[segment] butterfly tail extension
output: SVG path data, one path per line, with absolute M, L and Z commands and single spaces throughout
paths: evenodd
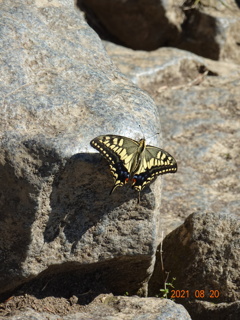
M 120 187 L 124 184 L 120 183 L 119 184 L 115 184 L 112 188 L 109 194 L 110 196 L 118 186 L 119 187 Z

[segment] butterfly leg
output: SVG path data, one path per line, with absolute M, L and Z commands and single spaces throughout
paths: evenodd
M 138 193 L 138 202 L 136 203 L 140 204 L 140 190 Z

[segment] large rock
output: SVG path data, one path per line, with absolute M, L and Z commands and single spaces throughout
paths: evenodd
M 239 318 L 240 316 L 240 301 L 237 301 L 229 303 L 218 303 L 216 304 L 211 301 L 211 302 L 204 301 L 200 300 L 195 300 L 193 303 L 193 301 L 188 303 L 187 306 L 188 311 L 194 320 L 210 319 L 213 320 L 234 320 Z
M 194 317 L 197 301 L 207 301 L 212 303 L 226 303 L 221 308 L 209 308 L 209 305 L 202 304 L 197 313 L 202 316 L 206 314 L 208 319 L 223 319 L 220 314 L 224 313 L 239 314 L 240 286 L 240 262 L 239 258 L 240 248 L 240 226 L 239 219 L 234 218 L 226 214 L 202 213 L 189 215 L 183 225 L 171 232 L 164 240 L 158 251 L 157 259 L 154 272 L 149 284 L 149 292 L 153 295 L 160 291 L 158 290 L 164 287 L 164 282 L 171 282 L 174 277 L 174 288 L 171 292 L 171 296 L 191 310 L 190 314 Z M 234 302 L 238 301 L 234 308 L 229 306 L 226 302 Z
M 231 214 L 235 217 L 239 217 L 239 127 L 239 65 L 215 64 L 180 50 L 166 49 L 149 54 L 124 49 L 122 62 L 128 77 L 132 79 L 155 98 L 163 124 L 164 142 L 159 145 L 175 155 L 179 163 L 179 174 L 165 178 L 162 206 L 158 212 L 159 198 L 154 198 L 147 188 L 142 195 L 140 206 L 136 204 L 138 195 L 126 188 L 121 188 L 109 198 L 108 194 L 113 182 L 106 163 L 89 148 L 89 140 L 103 132 L 122 134 L 137 138 L 143 136 L 138 126 L 139 122 L 146 137 L 150 137 L 157 132 L 159 119 L 155 105 L 148 95 L 139 90 L 120 74 L 106 54 L 98 38 L 84 22 L 79 12 L 74 11 L 70 2 L 61 0 L 52 2 L 34 1 L 29 7 L 29 1 L 2 1 L 1 6 L 4 45 L 2 51 L 4 58 L 1 93 L 1 151 L 0 155 L 1 195 L 0 253 L 1 265 L 0 281 L 2 293 L 23 284 L 16 292 L 24 298 L 31 294 L 42 299 L 58 296 L 70 303 L 76 298 L 87 304 L 99 293 L 109 291 L 116 293 L 146 293 L 148 279 L 153 269 L 154 255 L 159 240 L 159 221 L 166 234 L 194 211 L 215 212 L 217 217 Z M 197 305 L 193 301 L 187 308 L 200 317 L 210 313 L 236 315 L 239 309 L 239 302 L 222 303 L 219 309 L 206 306 L 207 301 Z M 158 193 L 161 183 L 159 178 L 151 188 Z M 14 297 L 5 303 L 6 311 L 11 301 L 16 301 Z M 211 239 L 213 246 L 208 249 L 215 252 L 215 242 Z M 223 246 L 230 246 L 231 238 Z M 164 287 L 158 285 L 156 293 Z M 22 306 L 21 298 L 16 305 Z
M 147 280 L 152 271 L 158 239 L 158 217 L 159 196 L 155 200 L 148 187 L 142 194 L 140 206 L 138 203 L 138 194 L 128 188 L 120 188 L 109 198 L 109 191 L 114 184 L 107 165 L 89 144 L 90 140 L 96 136 L 109 133 L 126 135 L 136 138 L 143 137 L 139 125 L 146 135 L 150 136 L 159 131 L 159 120 L 153 100 L 121 74 L 108 57 L 99 38 L 89 27 L 78 10 L 74 9 L 72 1 L 58 0 L 52 2 L 32 1 L 13 1 L 6 0 L 1 2 L 1 36 L 3 45 L 1 51 L 2 62 L 1 75 L 1 112 L 0 193 L 1 197 L 0 252 L 1 265 L 0 278 L 0 292 L 4 293 L 41 274 L 41 279 L 52 274 L 68 273 L 77 270 L 82 275 L 87 272 L 101 274 L 102 285 L 118 293 L 146 293 Z M 154 184 L 155 192 L 160 193 L 160 179 Z M 156 136 L 152 139 L 152 143 L 157 143 Z
M 86 11 L 87 20 L 103 38 L 112 40 L 135 50 L 154 50 L 160 47 L 174 47 L 190 51 L 204 57 L 216 60 L 221 59 L 228 60 L 232 60 L 239 63 L 239 49 L 240 37 L 239 33 L 240 23 L 240 12 L 238 2 L 233 0 L 219 1 L 210 1 L 206 0 L 200 1 L 164 0 L 165 1 L 153 0 L 124 1 L 122 0 L 78 0 L 77 2 L 82 9 Z
M 182 305 L 176 304 L 171 300 L 155 298 L 125 297 L 108 295 L 99 295 L 92 303 L 87 306 L 78 306 L 78 310 L 73 313 L 66 315 L 66 311 L 73 310 L 68 303 L 61 301 L 58 306 L 56 303 L 51 305 L 47 300 L 37 301 L 33 298 L 26 297 L 25 300 L 32 303 L 35 310 L 16 311 L 14 315 L 8 317 L 9 320 L 22 320 L 20 319 L 29 320 L 56 320 L 60 319 L 65 320 L 122 320 L 126 319 L 131 320 L 145 319 L 150 320 L 170 320 L 174 319 L 185 320 L 191 320 L 189 315 Z M 22 309 L 25 307 L 24 302 L 26 301 L 21 301 Z M 37 309 L 40 312 L 36 312 Z
M 173 14 L 173 19 L 169 18 L 166 13 L 168 5 L 166 1 L 148 0 L 127 1 L 117 0 L 103 0 L 98 1 L 92 0 L 78 0 L 77 2 L 81 9 L 85 11 L 87 19 L 92 26 L 104 37 L 105 36 L 133 49 L 153 50 L 170 42 L 179 37 L 179 31 L 178 26 L 183 20 L 184 16 L 179 7 Z
M 161 205 L 160 220 L 163 239 L 171 231 L 183 223 L 185 219 L 194 212 L 199 212 L 199 220 L 189 217 L 194 229 L 189 228 L 189 219 L 186 223 L 188 231 L 181 236 L 177 233 L 179 229 L 172 233 L 172 241 L 164 251 L 170 273 L 166 282 L 171 283 L 174 276 L 178 279 L 172 282 L 175 287 L 167 286 L 169 290 L 176 290 L 176 281 L 179 289 L 183 290 L 182 298 L 177 299 L 179 303 L 184 303 L 187 297 L 186 283 L 191 290 L 207 289 L 214 290 L 213 283 L 220 286 L 219 290 L 222 301 L 214 305 L 214 297 L 206 301 L 197 301 L 193 295 L 185 305 L 193 319 L 237 319 L 239 315 L 239 299 L 239 291 L 237 282 L 239 278 L 239 208 L 240 204 L 239 193 L 239 154 L 240 150 L 239 121 L 239 84 L 240 70 L 239 65 L 232 63 L 218 62 L 202 58 L 191 53 L 172 48 L 162 48 L 150 53 L 140 51 L 136 52 L 113 44 L 104 43 L 109 54 L 122 71 L 135 83 L 147 91 L 155 100 L 161 114 L 164 143 L 165 147 L 176 156 L 179 164 L 178 174 L 171 177 L 165 175 Z M 159 280 L 167 278 L 161 274 L 162 267 L 159 260 L 159 251 L 154 275 L 150 282 L 150 295 L 162 294 L 164 283 Z M 191 247 L 189 237 L 196 240 L 195 246 Z M 187 283 L 190 277 L 198 283 Z M 206 258 L 206 250 L 211 253 L 211 257 Z M 181 245 L 186 252 L 181 252 Z M 200 214 L 207 211 L 209 215 Z M 200 249 L 194 253 L 194 248 Z M 200 238 L 205 241 L 196 241 Z M 177 270 L 177 275 L 172 272 Z M 193 272 L 198 272 L 198 276 Z
M 240 113 L 239 103 L 240 99 L 239 83 L 240 69 L 239 65 L 232 63 L 214 61 L 200 57 L 188 52 L 172 48 L 162 48 L 150 53 L 141 51 L 135 51 L 111 44 L 105 42 L 105 47 L 115 63 L 133 82 L 148 92 L 154 99 L 159 108 L 161 119 L 164 142 L 162 146 L 175 156 L 178 161 L 178 174 L 171 176 L 164 176 L 164 185 L 161 203 L 161 228 L 165 235 L 178 226 L 192 213 L 196 211 L 203 212 L 207 210 L 217 213 L 222 212 L 239 218 L 239 186 L 240 174 L 239 169 L 240 161 L 239 157 L 240 149 L 240 133 L 239 129 Z

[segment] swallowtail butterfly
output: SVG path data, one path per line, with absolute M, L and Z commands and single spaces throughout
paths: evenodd
M 156 176 L 168 173 L 175 173 L 177 170 L 177 164 L 174 158 L 167 152 L 162 149 L 148 145 L 147 146 L 144 138 L 138 141 L 122 136 L 114 135 L 102 135 L 95 138 L 90 142 L 91 146 L 99 151 L 109 163 L 110 169 L 114 179 L 115 183 L 110 193 L 110 194 L 118 187 L 122 186 L 127 183 L 130 182 L 133 188 L 139 192 L 143 190 L 145 186 L 151 182 Z

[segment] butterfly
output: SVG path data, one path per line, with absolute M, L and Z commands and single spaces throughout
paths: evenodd
M 144 138 L 138 141 L 123 136 L 113 135 L 102 135 L 93 139 L 90 143 L 92 147 L 98 150 L 109 163 L 110 169 L 114 179 L 115 183 L 110 192 L 110 194 L 118 187 L 120 187 L 129 182 L 131 183 L 132 188 L 140 192 L 154 179 L 159 175 L 170 173 L 175 173 L 177 170 L 177 162 L 170 154 L 162 149 L 153 146 L 147 145 Z

